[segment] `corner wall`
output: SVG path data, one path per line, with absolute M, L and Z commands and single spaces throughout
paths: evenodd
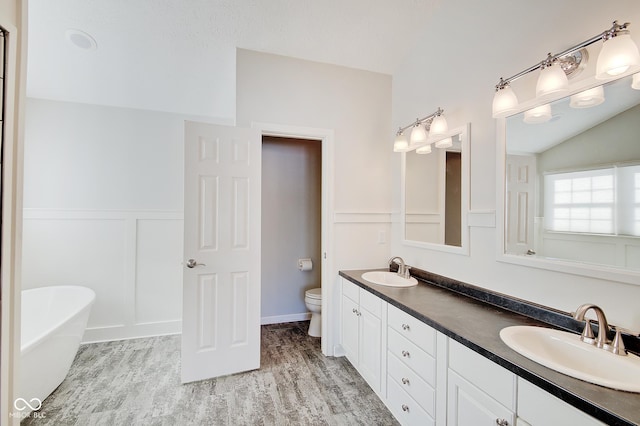
M 333 245 L 326 248 L 330 270 L 322 271 L 330 276 L 331 288 L 323 290 L 335 312 L 322 312 L 323 317 L 337 318 L 339 314 L 339 282 L 337 272 L 341 269 L 384 267 L 388 258 L 391 214 L 391 162 L 388 154 L 391 144 L 388 136 L 391 132 L 391 78 L 387 75 L 240 49 L 237 51 L 236 104 L 237 126 L 251 127 L 252 122 L 332 130 L 334 135 L 334 153 L 330 161 L 334 178 L 330 188 L 331 198 L 331 225 L 333 229 Z M 331 354 L 339 341 L 339 325 L 337 320 L 331 330 L 323 330 L 323 349 L 327 343 Z
M 520 2 L 497 0 L 488 7 L 485 3 L 469 0 L 443 3 L 432 21 L 426 22 L 423 36 L 416 41 L 416 46 L 429 46 L 427 54 L 413 55 L 400 64 L 393 76 L 393 127 L 405 125 L 417 116 L 424 116 L 440 106 L 444 109 L 450 127 L 471 122 L 471 171 L 470 218 L 488 216 L 488 221 L 470 221 L 482 226 L 472 226 L 470 230 L 470 257 L 404 246 L 398 220 L 393 225 L 392 253 L 404 257 L 408 264 L 459 280 L 570 312 L 584 302 L 596 303 L 604 309 L 611 323 L 640 331 L 640 314 L 636 301 L 640 299 L 640 286 L 502 263 L 496 260 L 498 231 L 490 218 L 501 209 L 496 207 L 496 122 L 490 114 L 495 85 L 501 76 L 508 77 L 542 60 L 548 51 L 559 52 L 587 39 L 609 27 L 614 19 L 632 22 L 631 34 L 636 43 L 640 45 L 640 11 L 637 1 L 629 0 L 605 3 L 591 0 Z M 521 102 L 534 98 L 535 79 L 526 77 L 514 87 Z M 400 188 L 400 155 L 389 153 L 393 163 L 393 188 Z M 393 211 L 400 212 L 399 194 L 394 190 Z M 541 23 L 550 31 L 541 30 Z M 387 137 L 390 142 L 393 136 L 390 132 Z M 594 54 L 591 65 L 596 64 Z M 587 76 L 587 69 L 580 78 Z

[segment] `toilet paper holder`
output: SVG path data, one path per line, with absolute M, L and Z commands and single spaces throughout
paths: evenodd
M 313 264 L 312 265 L 312 260 L 309 258 L 300 258 L 302 259 L 298 259 L 298 269 L 301 271 L 308 271 L 312 270 Z

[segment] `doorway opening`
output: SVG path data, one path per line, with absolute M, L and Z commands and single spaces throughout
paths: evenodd
M 308 320 L 311 316 L 305 304 L 305 291 L 322 286 L 322 140 L 262 135 L 262 216 L 261 317 L 261 324 L 281 323 Z M 301 270 L 299 260 L 311 259 L 311 270 L 305 265 Z

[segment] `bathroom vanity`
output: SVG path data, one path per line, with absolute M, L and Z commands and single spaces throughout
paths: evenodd
M 500 330 L 508 326 L 523 325 L 553 327 L 554 321 L 562 320 L 563 315 L 555 311 L 432 274 L 418 272 L 419 285 L 406 288 L 394 288 L 370 283 L 360 277 L 365 270 L 340 271 L 342 294 L 342 344 L 348 358 L 402 425 L 475 425 L 479 424 L 516 425 L 636 425 L 640 424 L 640 394 L 613 390 L 569 377 L 534 362 L 510 349 L 499 337 Z M 567 328 L 568 321 L 557 325 Z

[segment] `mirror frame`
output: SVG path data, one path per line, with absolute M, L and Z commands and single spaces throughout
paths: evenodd
M 454 246 L 406 239 L 406 184 L 405 180 L 406 172 L 406 157 L 407 153 L 402 153 L 401 162 L 401 190 L 400 199 L 401 201 L 400 222 L 402 230 L 402 237 L 401 241 L 403 245 L 469 256 L 469 227 L 468 223 L 470 190 L 470 123 L 451 129 L 447 132 L 445 137 L 460 135 L 460 140 L 462 156 L 461 197 L 461 246 Z
M 635 73 L 626 72 L 609 80 L 597 80 L 593 77 L 571 85 L 568 92 L 557 96 L 541 99 L 533 99 L 520 104 L 517 111 L 506 117 L 496 118 L 496 192 L 497 260 L 501 262 L 587 277 L 630 284 L 640 285 L 640 271 L 627 270 L 609 266 L 585 263 L 574 261 L 545 258 L 530 257 L 505 253 L 505 223 L 507 212 L 506 199 L 506 119 L 540 105 L 553 102 L 599 85 L 604 85 L 620 79 L 629 77 Z

